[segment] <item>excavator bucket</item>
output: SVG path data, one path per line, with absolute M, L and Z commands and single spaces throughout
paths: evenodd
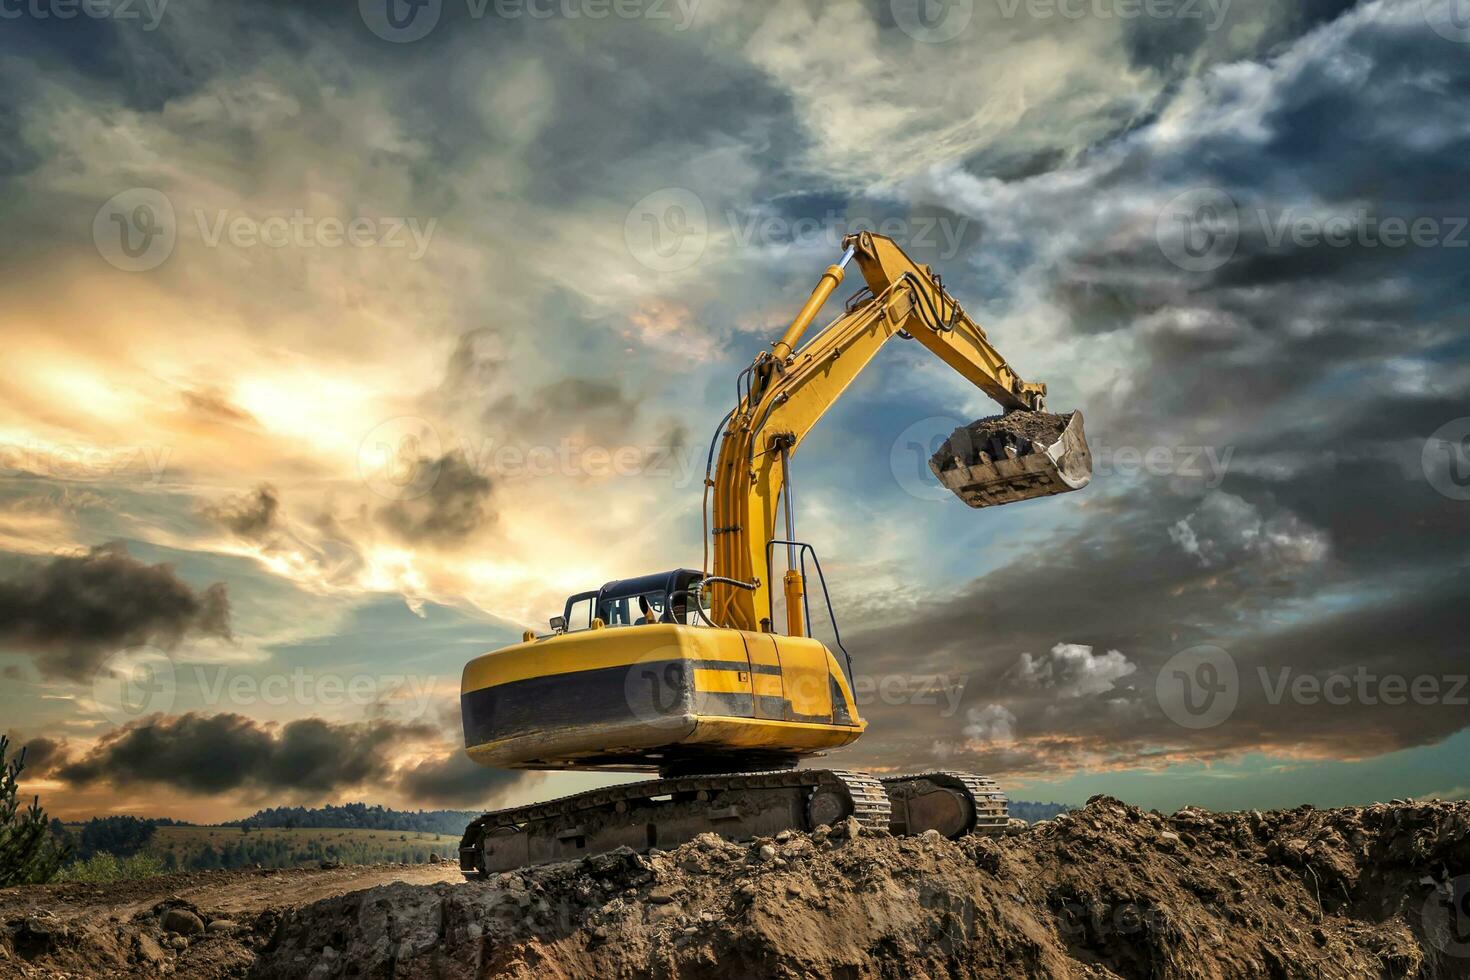
M 1079 490 L 1090 482 L 1093 464 L 1084 434 L 1082 413 L 1059 414 L 1017 410 L 1004 415 L 982 419 L 956 429 L 930 460 L 930 468 L 942 484 L 971 507 L 978 508 Z

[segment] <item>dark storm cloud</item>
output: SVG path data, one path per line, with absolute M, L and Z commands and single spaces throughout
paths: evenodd
M 1386 215 L 1450 219 L 1464 213 L 1463 188 L 1470 152 L 1465 94 L 1470 82 L 1464 48 L 1433 35 L 1414 4 L 1390 4 L 1347 16 L 1259 65 L 1238 66 L 1183 87 L 1155 122 L 1077 167 L 974 196 L 977 216 L 1025 241 L 1013 279 L 1041 283 L 1074 339 L 1126 353 L 1115 383 L 1089 395 L 1089 436 L 1096 447 L 1160 448 L 1177 463 L 1188 446 L 1210 445 L 1229 461 L 1215 482 L 1101 471 L 1076 527 L 945 599 L 921 603 L 902 625 L 868 630 L 851 644 L 855 658 L 881 673 L 933 672 L 967 677 L 963 712 L 947 717 L 909 705 L 870 708 L 883 760 L 902 763 L 941 748 L 996 771 L 1059 772 L 1090 765 L 1137 765 L 1262 751 L 1352 757 L 1435 743 L 1470 722 L 1453 690 L 1463 674 L 1470 506 L 1436 492 L 1419 467 L 1425 437 L 1470 405 L 1463 316 L 1466 248 L 1376 245 L 1358 234 Z M 1196 730 L 1174 723 L 1155 698 L 1154 681 L 1171 655 L 1202 642 L 1225 647 L 1240 670 L 1239 705 L 1220 725 Z M 1239 244 L 1217 268 L 1191 272 L 1171 263 L 1155 235 L 1155 218 L 1174 195 L 1197 187 L 1226 192 L 1237 206 Z M 1018 681 L 1043 676 L 1058 651 L 1112 686 L 1074 694 Z M 1347 215 L 1354 239 L 1340 248 L 1281 236 L 1282 222 Z M 1345 703 L 1281 696 L 1284 676 L 1354 680 Z M 1381 698 L 1377 680 L 1389 675 L 1432 684 L 1442 696 L 1428 703 Z M 882 743 L 885 719 L 909 733 Z M 1112 650 L 1137 669 L 1123 673 Z
M 618 382 L 582 377 L 567 377 L 525 392 L 512 392 L 497 399 L 486 408 L 482 417 L 484 424 L 504 440 L 526 449 L 539 445 L 555 445 L 565 437 L 583 437 L 602 445 L 614 447 L 638 441 L 639 413 L 643 398 L 636 394 L 626 394 Z
M 952 598 L 921 604 L 902 625 L 860 633 L 848 644 L 861 673 L 885 677 L 940 676 L 965 683 L 960 711 L 944 713 L 942 704 L 875 702 L 865 709 L 873 730 L 863 747 L 883 764 L 904 765 L 937 751 L 957 753 L 982 771 L 1057 773 L 1099 764 L 1147 764 L 1150 758 L 1205 760 L 1257 751 L 1355 757 L 1434 743 L 1465 726 L 1465 678 L 1463 597 L 1470 575 L 1452 570 L 1410 579 L 1387 574 L 1375 582 L 1362 581 L 1314 550 L 1316 540 L 1288 521 L 1275 527 L 1233 502 L 1230 519 L 1204 517 L 1184 499 L 1153 499 L 1095 515 L 1079 530 L 973 583 Z M 1229 653 L 1239 670 L 1239 705 L 1219 726 L 1197 731 L 1182 727 L 1162 709 L 1154 690 L 1159 671 L 1172 655 L 1201 644 L 1218 645 Z M 1279 695 L 1280 683 L 1306 676 L 1322 680 L 1338 675 L 1353 681 L 1345 703 Z M 1379 678 L 1429 678 L 1444 697 L 1427 704 L 1378 698 Z M 1182 545 L 1176 530 L 1215 520 L 1205 561 Z M 1357 585 L 1378 587 L 1390 596 L 1316 604 L 1314 597 Z M 1367 697 L 1359 696 L 1355 671 L 1367 672 Z
M 422 495 L 385 505 L 376 512 L 380 523 L 405 542 L 427 544 L 454 544 L 493 521 L 496 516 L 488 504 L 494 486 L 490 478 L 476 471 L 462 453 L 451 453 L 436 459 L 420 459 L 417 464 L 418 471 L 430 486 Z
M 528 773 L 491 769 L 477 765 L 460 749 L 440 757 L 431 759 L 403 769 L 397 786 L 405 795 L 417 803 L 429 806 L 462 807 L 490 807 L 508 790 L 531 778 Z
M 252 492 L 228 498 L 216 504 L 207 505 L 203 510 L 207 516 L 240 538 L 251 540 L 263 540 L 278 528 L 279 497 L 275 488 L 268 484 L 262 484 Z
M 12 730 L 6 733 L 14 750 L 24 750 L 24 770 L 22 776 L 22 781 L 45 778 L 51 775 L 67 761 L 67 747 L 64 741 L 42 736 L 27 739 L 18 732 Z
M 87 680 L 111 652 L 151 643 L 168 649 L 189 635 L 229 638 L 229 601 L 222 582 L 197 592 L 166 564 L 149 566 L 129 556 L 122 542 L 92 548 L 85 554 L 60 556 L 0 584 L 0 643 L 31 654 L 43 677 Z
M 385 722 L 342 724 L 315 718 L 298 719 L 277 728 L 237 714 L 205 715 L 192 713 L 176 716 L 154 715 L 104 735 L 89 752 L 57 769 L 56 776 L 77 787 L 103 783 L 118 787 L 168 785 L 196 795 L 240 790 L 283 790 L 318 796 L 345 787 L 385 783 L 393 772 L 392 751 L 408 743 L 435 738 L 433 727 Z
M 438 726 L 381 719 L 358 723 L 338 723 L 311 717 L 276 726 L 235 714 L 206 715 L 189 713 L 175 716 L 157 714 L 108 733 L 84 755 L 69 755 L 65 744 L 49 739 L 32 739 L 29 744 L 41 750 L 36 776 L 48 775 L 79 788 L 106 784 L 119 790 L 166 786 L 194 795 L 273 792 L 290 794 L 292 798 L 315 799 L 355 787 L 380 793 L 400 793 L 417 804 L 449 806 L 488 806 L 529 775 L 481 768 L 470 762 L 461 750 L 444 747 Z M 421 762 L 399 765 L 400 751 L 422 746 L 440 749 L 443 753 Z
M 1241 5 L 1222 0 L 1217 4 L 1206 1 L 1195 5 L 1179 4 L 1169 9 L 1188 13 L 1183 16 L 1136 16 L 1123 21 L 1123 40 L 1132 66 L 1166 73 L 1188 70 L 1197 54 L 1211 62 L 1268 56 L 1281 45 L 1322 24 L 1327 23 L 1354 6 L 1356 0 L 1303 0 L 1290 4 Z

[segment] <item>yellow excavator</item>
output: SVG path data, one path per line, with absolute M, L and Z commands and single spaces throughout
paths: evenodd
M 891 337 L 916 340 L 1001 405 L 1006 415 L 959 429 L 929 463 L 939 481 L 972 507 L 990 506 L 1079 489 L 1090 480 L 1091 464 L 1079 412 L 1053 417 L 1044 412 L 1045 385 L 1023 382 L 927 266 L 916 265 L 890 238 L 864 231 L 844 238 L 842 260 L 828 268 L 792 324 L 737 378 L 738 404 L 721 422 L 711 443 L 705 483 L 706 566 L 615 581 L 568 598 L 546 636 L 525 631 L 523 642 L 476 657 L 463 670 L 461 706 L 467 752 L 476 763 L 502 769 L 649 771 L 658 777 L 484 814 L 467 827 L 460 850 L 461 869 L 468 878 L 521 866 L 573 859 L 617 848 L 667 848 L 709 831 L 736 840 L 855 819 L 863 826 L 908 835 L 934 829 L 948 837 L 999 833 L 1007 823 L 1007 800 L 993 780 L 967 772 L 932 772 L 879 778 L 854 770 L 799 767 L 797 763 L 855 741 L 867 728 L 855 702 L 853 676 L 815 550 L 795 536 L 791 459 L 810 430 Z M 808 339 L 807 330 L 855 261 L 866 283 L 827 327 Z M 809 634 L 813 571 L 840 657 Z

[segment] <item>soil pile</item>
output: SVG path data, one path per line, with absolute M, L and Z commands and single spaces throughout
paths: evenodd
M 1337 810 L 1215 814 L 1190 808 L 1165 818 L 1102 796 L 1080 811 L 997 840 L 853 835 L 856 826 L 733 844 L 709 834 L 665 854 L 614 853 L 460 886 L 393 886 L 333 899 L 288 915 L 255 970 L 262 977 L 688 976 L 751 977 L 1017 977 L 1470 976 L 1470 933 L 1451 911 L 1456 876 L 1470 872 L 1470 804 L 1385 805 Z
M 669 852 L 616 852 L 575 862 L 497 875 L 478 883 L 387 884 L 284 908 L 231 911 L 233 926 L 217 927 L 207 890 L 190 892 L 188 905 L 206 929 L 176 939 L 160 922 L 192 932 L 194 923 L 167 903 L 135 904 L 106 926 L 107 970 L 145 975 L 291 977 L 807 977 L 1470 977 L 1470 803 L 1399 803 L 1330 810 L 1218 813 L 1189 808 L 1165 817 L 1098 796 L 1081 810 L 994 839 L 895 838 L 846 825 L 734 844 L 708 834 Z M 103 945 L 43 922 L 30 926 L 12 891 L 0 894 L 0 973 L 85 968 L 88 950 Z

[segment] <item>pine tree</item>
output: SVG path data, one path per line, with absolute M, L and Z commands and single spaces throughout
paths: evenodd
M 24 767 L 25 747 L 14 758 L 8 761 L 9 736 L 0 735 L 0 886 L 43 883 L 52 879 L 68 856 L 65 848 L 51 835 L 46 817 L 36 796 L 28 808 L 21 810 L 18 792 L 18 777 Z

